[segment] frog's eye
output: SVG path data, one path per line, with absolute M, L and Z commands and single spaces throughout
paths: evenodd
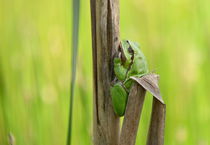
M 130 45 L 128 48 L 128 52 L 131 54 L 135 53 L 134 52 L 132 48 L 131 47 Z
M 133 55 L 134 53 L 134 52 L 131 46 L 129 41 L 127 39 L 128 48 L 129 49 L 127 49 L 129 54 Z

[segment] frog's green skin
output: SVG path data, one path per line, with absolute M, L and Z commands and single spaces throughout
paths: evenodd
M 140 49 L 139 45 L 135 42 L 133 42 L 129 40 L 122 40 L 121 43 L 119 51 L 119 57 L 114 58 L 114 72 L 116 76 L 117 80 L 117 81 L 111 89 L 111 93 L 112 101 L 115 113 L 119 116 L 123 116 L 125 112 L 127 101 L 128 95 L 133 82 L 130 78 L 132 76 L 140 77 L 148 73 L 148 68 L 145 56 L 144 55 Z

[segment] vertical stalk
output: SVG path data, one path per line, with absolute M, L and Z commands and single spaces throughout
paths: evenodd
M 76 75 L 76 65 L 77 61 L 78 45 L 78 40 L 79 28 L 79 24 L 80 0 L 73 0 L 73 24 L 72 31 L 73 29 L 72 38 L 72 56 L 71 75 L 70 92 L 70 97 L 69 112 L 68 127 L 67 138 L 66 145 L 71 145 L 72 127 L 73 108 L 74 95 L 74 91 Z
M 166 109 L 166 105 L 161 103 L 160 101 L 155 98 L 153 98 L 153 104 L 151 117 L 149 130 L 148 133 L 147 141 L 147 145 L 163 145 L 164 143 L 164 135 L 165 121 Z
M 93 137 L 94 145 L 117 145 L 119 140 L 119 118 L 114 113 L 111 102 L 110 89 L 111 82 L 114 77 L 113 68 L 112 64 L 115 51 L 119 45 L 119 0 L 90 0 L 91 8 L 92 32 L 92 41 L 93 63 L 94 92 L 93 105 L 94 112 L 93 127 Z
M 120 136 L 120 144 L 118 145 L 135 145 L 138 128 L 140 119 L 145 97 L 146 91 L 142 86 L 136 83 L 135 83 L 131 89 L 128 99 L 125 115 L 123 122 L 122 128 Z

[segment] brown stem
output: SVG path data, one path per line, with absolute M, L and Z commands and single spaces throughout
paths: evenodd
M 120 144 L 118 145 L 135 145 L 135 144 L 139 122 L 141 114 L 144 101 L 145 95 L 146 92 L 144 88 L 142 88 L 139 84 L 135 83 L 131 89 L 128 99 L 127 106 L 124 119 L 120 137 Z
M 161 103 L 158 99 L 154 98 L 153 99 L 153 104 L 151 118 L 149 130 L 148 135 L 147 141 L 147 145 L 163 145 L 164 143 L 164 135 L 165 119 L 166 109 L 166 105 Z
M 93 110 L 94 108 L 93 117 L 94 115 L 93 124 L 93 139 L 94 145 L 118 145 L 119 135 L 119 117 L 116 116 L 113 110 L 112 105 L 110 93 L 110 86 L 113 79 L 113 56 L 119 45 L 119 0 L 91 0 L 91 9 L 92 31 L 92 43 L 93 61 L 94 93 L 93 103 L 94 105 Z

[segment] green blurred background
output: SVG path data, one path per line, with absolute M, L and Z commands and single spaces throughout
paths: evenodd
M 0 0 L 0 145 L 8 145 L 8 133 L 15 137 L 16 145 L 64 145 L 66 140 L 68 112 L 69 104 L 70 73 L 72 18 L 72 1 L 66 0 Z M 148 60 L 150 66 L 150 70 L 157 72 L 160 76 L 160 85 L 163 97 L 167 105 L 165 140 L 166 145 L 210 145 L 210 107 L 209 103 L 210 83 L 210 13 L 210 0 L 129 0 L 131 1 L 120 0 L 120 31 L 122 39 L 128 39 L 140 42 L 143 50 Z M 77 69 L 76 88 L 74 107 L 73 130 L 73 145 L 90 145 L 92 140 L 92 70 L 90 8 L 89 0 L 81 0 L 81 7 L 79 41 L 79 52 Z M 143 115 L 138 134 L 137 145 L 145 144 L 151 110 L 152 96 L 147 94 L 142 115 Z

